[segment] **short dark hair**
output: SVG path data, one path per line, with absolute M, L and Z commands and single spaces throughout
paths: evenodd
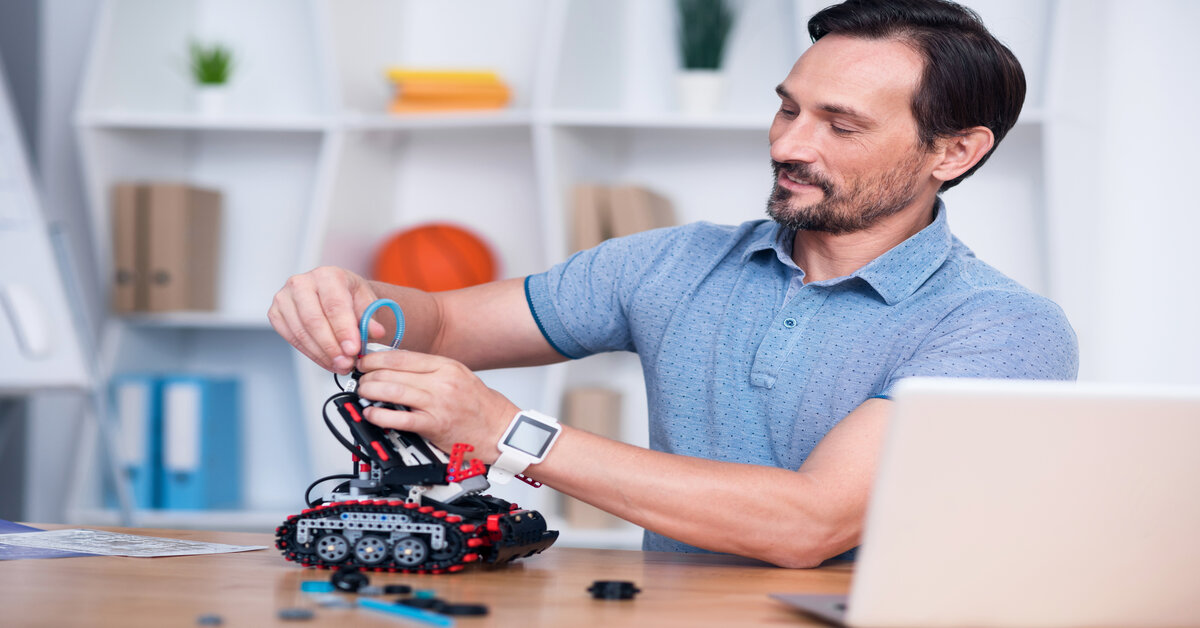
M 808 22 L 808 31 L 814 43 L 829 33 L 868 39 L 895 39 L 912 46 L 924 58 L 924 68 L 912 100 L 912 110 L 917 123 L 919 140 L 926 150 L 932 149 L 937 139 L 955 136 L 972 127 L 985 126 L 994 134 L 994 146 L 978 163 L 957 178 L 943 183 L 941 190 L 949 189 L 976 171 L 990 156 L 1002 139 L 1017 121 L 1025 98 L 1026 84 L 1024 73 L 1015 55 L 986 29 L 977 13 L 956 3 L 945 0 L 848 0 L 817 12 Z

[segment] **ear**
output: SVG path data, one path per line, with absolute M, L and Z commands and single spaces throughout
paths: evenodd
M 994 145 L 994 135 L 988 127 L 978 126 L 966 130 L 959 135 L 939 140 L 938 149 L 939 158 L 932 173 L 935 178 L 943 182 L 952 180 L 966 172 L 983 158 Z

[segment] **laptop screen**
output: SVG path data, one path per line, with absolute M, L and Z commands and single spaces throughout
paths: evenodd
M 903 381 L 895 393 L 895 408 L 870 504 L 847 613 L 850 625 L 1200 625 L 1200 453 L 1200 390 L 1067 383 L 981 380 L 916 379 Z

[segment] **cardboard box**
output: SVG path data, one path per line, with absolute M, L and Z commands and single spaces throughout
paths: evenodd
M 114 271 L 112 297 L 112 310 L 119 313 L 189 310 L 210 311 L 216 309 L 216 282 L 220 255 L 221 195 L 218 191 L 177 183 L 122 184 L 115 185 L 113 193 L 113 251 Z
M 592 248 L 612 236 L 611 222 L 609 214 L 609 190 L 604 186 L 592 184 L 581 184 L 574 186 L 572 193 L 572 213 L 570 247 L 571 253 Z
M 674 225 L 675 221 L 673 208 L 666 198 L 645 187 L 631 185 L 614 187 L 610 192 L 610 210 L 612 230 L 612 237 L 621 237 L 644 231 Z
M 111 297 L 111 310 L 116 313 L 129 313 L 146 310 L 147 304 L 145 272 L 145 252 L 137 250 L 142 239 L 138 237 L 139 230 L 145 228 L 138 225 L 141 185 L 122 183 L 114 186 L 112 196 L 112 229 L 113 271 Z

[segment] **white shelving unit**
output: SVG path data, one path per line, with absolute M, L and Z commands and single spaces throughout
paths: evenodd
M 233 373 L 245 383 L 246 511 L 197 516 L 196 525 L 248 528 L 295 507 L 308 480 L 345 468 L 345 454 L 326 432 L 317 412 L 333 386 L 329 374 L 309 364 L 271 331 L 264 313 L 288 275 L 331 263 L 365 274 L 375 245 L 396 229 L 433 219 L 459 221 L 485 237 L 498 253 L 505 278 L 539 272 L 565 257 L 566 203 L 572 185 L 585 182 L 647 184 L 672 200 L 681 221 L 739 222 L 761 217 L 770 185 L 767 132 L 777 102 L 773 89 L 807 45 L 806 20 L 822 4 L 807 0 L 766 0 L 743 3 L 726 58 L 729 77 L 724 112 L 693 118 L 675 112 L 672 4 L 669 0 L 505 0 L 498 2 L 387 0 L 177 0 L 109 0 L 103 9 L 77 120 L 95 230 L 97 281 L 109 277 L 108 193 L 112 182 L 129 179 L 179 179 L 223 189 L 227 199 L 218 311 L 114 318 L 106 353 L 109 370 L 185 368 Z M 1042 233 L 1042 133 L 1053 117 L 1042 110 L 1041 76 L 1052 5 L 1039 0 L 971 2 L 1025 62 L 1031 85 L 1028 113 L 986 168 L 948 197 L 955 229 L 980 255 L 1035 289 L 1045 290 Z M 482 372 L 484 380 L 522 406 L 557 410 L 565 386 L 599 383 L 623 392 L 623 436 L 632 443 L 646 444 L 646 409 L 640 368 L 634 356 L 609 354 L 555 367 Z M 498 70 L 514 90 L 513 104 L 506 111 L 398 116 L 384 114 L 389 95 L 382 68 L 395 64 L 434 67 L 480 67 Z M 239 58 L 227 116 L 205 118 L 193 112 L 183 62 L 187 43 L 193 36 L 230 43 Z M 506 490 L 503 496 L 546 513 L 568 544 L 637 547 L 641 535 L 633 527 L 601 531 L 570 530 L 559 516 L 553 490 Z M 180 524 L 176 513 L 148 513 L 145 520 Z

